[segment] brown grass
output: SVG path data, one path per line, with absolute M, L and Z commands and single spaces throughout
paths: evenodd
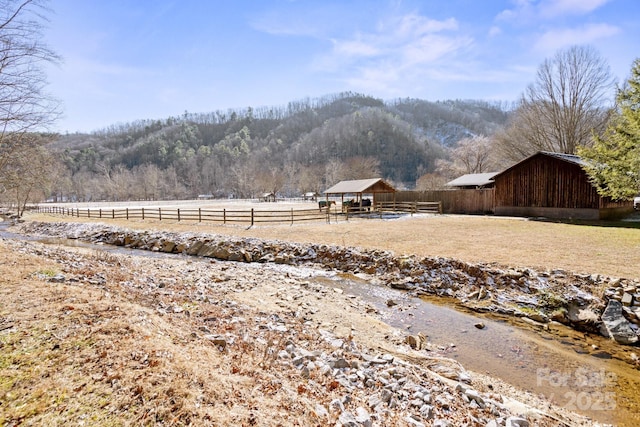
M 255 226 L 249 229 L 239 226 L 225 226 L 202 223 L 167 221 L 134 221 L 104 220 L 105 223 L 131 228 L 176 231 L 195 231 L 235 236 L 354 246 L 363 248 L 391 250 L 397 254 L 414 254 L 420 256 L 438 256 L 458 259 L 469 262 L 497 263 L 503 265 L 543 269 L 563 269 L 579 273 L 635 278 L 640 278 L 640 228 L 611 227 L 534 221 L 515 218 L 443 215 L 409 217 L 393 220 L 369 219 L 352 219 L 329 224 L 322 222 L 281 225 Z M 42 221 L 88 221 L 84 219 L 39 214 L 27 218 Z
M 35 425 L 98 425 L 102 426 L 157 425 L 177 426 L 184 425 L 317 425 L 318 421 L 312 407 L 296 388 L 301 378 L 268 370 L 275 356 L 284 347 L 279 332 L 264 331 L 265 345 L 252 340 L 237 343 L 231 350 L 222 350 L 204 337 L 201 330 L 203 319 L 217 319 L 224 327 L 219 333 L 229 332 L 240 337 L 243 328 L 258 330 L 252 319 L 255 313 L 249 313 L 245 324 L 237 326 L 227 321 L 233 313 L 217 304 L 205 302 L 194 303 L 179 292 L 150 295 L 144 286 L 122 286 L 140 279 L 140 267 L 111 259 L 105 262 L 100 254 L 72 254 L 61 265 L 29 254 L 17 255 L 0 241 L 0 386 L 0 426 Z M 336 393 L 324 393 L 323 378 L 314 388 L 308 385 L 304 392 L 332 399 Z M 160 313 L 156 308 L 162 304 L 189 307 L 181 312 Z M 53 283 L 48 280 L 60 272 L 67 277 L 66 283 Z M 298 339 L 304 340 L 306 335 L 296 330 Z M 177 284 L 172 289 L 177 292 L 181 286 Z M 101 285 L 100 278 L 109 278 Z

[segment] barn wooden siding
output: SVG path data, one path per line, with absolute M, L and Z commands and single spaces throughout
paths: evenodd
M 627 214 L 632 210 L 630 201 L 613 201 L 607 197 L 601 197 L 594 186 L 590 183 L 588 176 L 578 162 L 565 160 L 553 154 L 541 152 L 526 159 L 494 177 L 495 183 L 495 202 L 494 213 L 500 215 L 539 216 L 558 218 L 588 219 L 592 220 L 616 218 Z
M 582 209 L 600 209 L 600 197 L 583 170 L 578 164 L 572 163 L 542 154 L 538 154 L 518 164 L 495 177 L 495 198 L 496 206 L 525 207 L 540 207 Z
M 459 189 L 443 190 L 421 191 L 397 191 L 394 199 L 398 202 L 441 202 L 443 213 L 470 214 L 488 214 L 493 213 L 494 205 L 494 189 Z M 378 194 L 377 200 L 382 201 L 392 201 L 394 196 L 391 194 Z

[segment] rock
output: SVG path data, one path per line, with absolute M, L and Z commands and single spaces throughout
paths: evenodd
M 399 304 L 395 301 L 391 299 L 390 299 L 388 300 L 387 300 L 386 304 L 388 307 L 392 307 L 397 305 Z
M 597 325 L 598 325 L 600 320 L 598 314 L 592 310 L 588 308 L 581 308 L 578 304 L 574 303 L 570 303 L 567 308 L 567 317 L 570 322 L 578 326 L 594 331 L 598 329 Z
M 624 293 L 621 300 L 622 305 L 627 306 L 629 306 L 633 305 L 634 296 L 630 293 Z
M 483 329 L 487 326 L 482 322 L 477 322 L 479 323 L 475 323 L 474 326 L 478 329 Z
M 58 273 L 48 279 L 47 281 L 53 283 L 61 283 L 65 282 L 66 279 L 65 276 L 59 273 Z
M 358 422 L 354 416 L 353 415 L 353 414 L 348 411 L 343 411 L 339 417 L 339 421 L 342 427 L 358 427 Z
M 227 345 L 227 341 L 225 337 L 218 335 L 212 334 L 210 334 L 205 336 L 205 338 L 212 342 L 215 345 L 220 349 L 223 350 L 225 349 Z
M 413 349 L 417 350 L 421 350 L 425 348 L 427 340 L 425 335 L 421 333 L 416 334 L 418 335 L 410 335 L 405 338 L 405 343 L 406 343 Z
M 245 255 L 243 250 L 235 252 L 230 252 L 227 258 L 228 261 L 240 262 L 244 262 L 245 260 Z
M 360 425 L 366 427 L 371 427 L 372 425 L 372 420 L 370 415 L 367 410 L 361 407 L 357 407 L 359 408 L 356 408 L 356 420 L 359 424 Z
M 166 241 L 163 243 L 161 248 L 162 252 L 169 253 L 173 252 L 173 251 L 176 246 L 175 242 L 171 241 Z
M 315 407 L 314 411 L 317 417 L 321 418 L 325 418 L 328 416 L 328 412 L 326 408 L 322 405 L 320 404 L 316 404 Z
M 615 300 L 610 300 L 605 310 L 602 315 L 602 326 L 601 331 L 603 335 L 611 338 L 621 344 L 634 344 L 638 342 L 638 337 L 631 327 L 631 324 L 626 319 L 623 314 L 621 303 Z
M 405 290 L 413 290 L 414 288 L 413 284 L 409 282 L 405 281 L 406 282 L 393 282 L 389 283 L 389 286 L 394 289 Z
M 526 419 L 518 417 L 508 417 L 506 421 L 505 427 L 529 427 L 529 423 Z
M 418 427 L 425 427 L 426 425 L 413 417 L 414 416 L 409 416 L 405 418 L 405 420 L 409 426 Z

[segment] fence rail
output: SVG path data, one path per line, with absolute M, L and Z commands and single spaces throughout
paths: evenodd
M 430 202 L 408 201 L 378 201 L 375 205 L 376 211 L 383 212 L 399 212 L 420 213 L 433 213 L 442 214 L 442 202 Z
M 197 208 L 199 209 L 165 208 L 121 208 L 117 209 L 89 208 L 70 208 L 54 206 L 37 206 L 37 212 L 78 217 L 101 219 L 155 220 L 211 222 L 224 224 L 237 223 L 243 223 L 253 225 L 259 223 L 292 223 L 300 221 L 325 221 L 330 222 L 330 212 L 326 210 L 312 209 L 296 209 L 274 211 L 252 210 L 236 210 L 224 209 L 216 210 Z

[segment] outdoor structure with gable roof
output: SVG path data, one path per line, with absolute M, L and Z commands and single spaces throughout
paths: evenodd
M 492 178 L 500 172 L 493 172 L 487 173 L 466 174 L 444 184 L 449 187 L 453 187 L 463 189 L 471 189 L 492 188 L 496 182 Z
M 501 215 L 595 220 L 624 216 L 632 210 L 631 201 L 614 201 L 607 197 L 600 196 L 583 168 L 584 160 L 575 155 L 540 151 L 494 176 L 495 186 L 495 215 Z
M 374 178 L 370 179 L 354 180 L 341 181 L 324 192 L 325 196 L 328 202 L 329 197 L 341 197 L 341 205 L 344 206 L 345 200 L 345 195 L 351 195 L 355 196 L 354 202 L 361 206 L 363 201 L 363 195 L 372 195 L 373 199 L 373 205 L 375 206 L 377 195 L 381 193 L 390 193 L 395 194 L 396 190 L 389 184 L 380 178 Z

